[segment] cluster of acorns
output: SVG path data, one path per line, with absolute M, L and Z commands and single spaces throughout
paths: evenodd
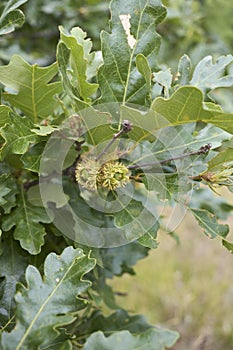
M 84 156 L 82 160 L 76 164 L 75 177 L 79 185 L 91 191 L 95 191 L 99 188 L 103 188 L 108 190 L 113 191 L 120 187 L 125 187 L 129 180 L 130 172 L 128 168 L 122 163 L 117 160 L 110 160 L 103 163 L 89 156 Z

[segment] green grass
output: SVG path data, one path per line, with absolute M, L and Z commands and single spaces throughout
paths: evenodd
M 233 257 L 221 244 L 220 240 L 211 240 L 202 233 L 200 228 L 191 217 L 187 216 L 180 226 L 178 230 L 181 243 L 177 245 L 175 241 L 164 232 L 159 235 L 160 246 L 150 253 L 149 257 L 139 262 L 136 267 L 136 276 L 125 276 L 109 281 L 116 291 L 127 292 L 127 297 L 116 297 L 121 306 L 135 313 L 143 313 L 151 323 L 177 330 L 181 333 L 181 338 L 174 350 L 233 350 Z M 231 218 L 228 223 L 233 227 L 233 219 Z M 229 238 L 233 241 L 232 232 Z

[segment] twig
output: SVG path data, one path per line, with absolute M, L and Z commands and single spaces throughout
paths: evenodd
M 39 184 L 39 179 L 35 179 L 37 180 L 29 181 L 29 180 L 24 183 L 23 186 L 23 187 L 26 192 L 29 188 Z
M 154 166 L 163 164 L 168 163 L 175 160 L 183 159 L 183 158 L 196 155 L 207 154 L 211 148 L 211 144 L 207 144 L 207 145 L 202 146 L 198 151 L 186 153 L 182 154 L 182 155 L 167 159 L 156 162 L 145 163 L 143 164 L 139 164 L 128 166 L 129 171 L 130 170 L 139 169 L 143 167 Z
M 130 121 L 126 120 L 125 119 L 122 123 L 122 128 L 118 133 L 114 134 L 112 139 L 111 140 L 100 154 L 96 157 L 96 161 L 98 161 L 107 151 L 110 147 L 115 141 L 118 138 L 122 135 L 131 131 L 132 129 L 132 125 Z

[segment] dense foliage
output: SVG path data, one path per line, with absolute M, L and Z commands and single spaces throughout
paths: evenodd
M 81 28 L 82 24 L 94 40 L 96 50 L 100 48 L 98 37 L 101 26 L 105 27 L 108 17 L 108 3 L 100 1 L 47 1 L 8 0 L 1 3 L 0 32 L 2 39 L 0 75 L 1 90 L 0 111 L 1 152 L 0 181 L 1 240 L 0 247 L 0 300 L 1 349 L 10 349 L 132 349 L 137 348 L 159 350 L 174 346 L 179 333 L 149 325 L 143 316 L 131 314 L 117 306 L 114 292 L 108 284 L 108 279 L 128 273 L 133 275 L 135 263 L 148 255 L 149 250 L 158 247 L 157 233 L 160 228 L 172 234 L 187 210 L 193 215 L 206 235 L 220 240 L 225 248 L 232 253 L 233 245 L 227 238 L 229 227 L 218 221 L 226 219 L 233 209 L 223 197 L 220 201 L 215 195 L 225 186 L 233 193 L 233 117 L 227 91 L 233 86 L 232 64 L 233 55 L 227 54 L 214 59 L 209 54 L 192 67 L 191 58 L 183 54 L 173 71 L 159 57 L 161 38 L 157 30 L 164 34 L 171 23 L 164 21 L 167 11 L 159 0 L 128 0 L 112 0 L 110 4 L 110 29 L 101 32 L 101 50 L 92 52 L 92 42 Z M 109 317 L 103 314 L 102 304 L 113 310 Z M 216 103 L 219 89 L 221 97 L 227 110 Z M 161 49 L 168 53 L 174 49 L 167 44 Z M 171 214 L 164 215 L 164 207 L 172 208 Z M 230 37 L 226 32 L 226 47 Z

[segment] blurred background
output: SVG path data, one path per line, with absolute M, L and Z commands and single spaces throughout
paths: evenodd
M 233 256 L 221 244 L 221 240 L 211 240 L 202 233 L 200 227 L 188 213 L 176 231 L 180 244 L 161 230 L 158 236 L 159 246 L 156 250 L 150 251 L 149 256 L 138 263 L 135 268 L 135 276 L 124 275 L 111 281 L 111 285 L 120 294 L 126 292 L 126 296 L 117 296 L 117 302 L 125 308 L 133 312 L 144 314 L 151 323 L 179 331 L 181 338 L 171 350 L 233 350 Z M 233 216 L 226 221 L 233 228 Z M 233 194 L 228 197 L 229 201 L 233 206 Z M 232 231 L 228 240 L 233 241 Z
M 185 219 L 177 229 L 175 239 L 163 232 L 159 234 L 159 249 L 150 252 L 149 256 L 136 265 L 136 276 L 126 275 L 122 277 L 113 279 L 110 283 L 118 291 L 127 295 L 117 297 L 118 303 L 130 311 L 146 314 L 149 321 L 156 325 L 160 325 L 179 331 L 182 337 L 173 350 L 233 350 L 233 257 L 221 244 L 220 240 L 209 240 L 202 232 L 200 228 L 188 214 Z M 3 36 L 0 40 L 0 64 L 7 64 L 12 54 L 19 54 L 31 63 L 35 62 L 43 66 L 50 64 L 55 60 L 56 48 L 59 37 L 58 25 L 62 25 L 68 29 L 79 25 L 93 41 L 94 50 L 100 49 L 99 32 L 104 29 L 108 31 L 109 1 L 97 0 L 30 0 L 21 7 L 26 16 L 26 22 L 23 27 L 8 35 Z M 175 74 L 179 59 L 184 53 L 189 55 L 194 65 L 203 57 L 211 54 L 214 58 L 224 54 L 232 53 L 233 43 L 233 2 L 228 0 L 164 0 L 163 4 L 167 7 L 168 14 L 163 23 L 159 25 L 158 30 L 162 37 L 162 44 L 158 60 L 162 66 L 169 66 Z M 232 90 L 219 89 L 215 93 L 215 97 L 225 110 L 233 110 Z M 233 206 L 233 194 L 227 191 L 225 194 L 230 204 L 226 212 Z M 226 219 L 233 228 L 233 217 Z M 0 6 L 0 11 L 7 2 L 2 0 Z M 209 201 L 204 190 L 203 201 Z M 221 218 L 225 221 L 226 216 L 222 214 Z M 233 241 L 232 233 L 228 240 Z M 219 199 L 216 193 L 216 204 Z M 220 202 L 219 210 L 223 210 Z
M 22 54 L 26 59 L 26 55 L 31 62 L 35 61 L 40 64 L 46 65 L 54 60 L 56 47 L 59 35 L 58 26 L 61 25 L 68 29 L 74 26 L 79 26 L 86 31 L 88 36 L 92 38 L 95 50 L 100 49 L 100 41 L 99 34 L 102 29 L 108 29 L 109 7 L 109 1 L 99 0 L 29 0 L 21 8 L 26 16 L 26 22 L 23 27 L 8 35 L 1 39 L 0 62 L 7 62 L 13 53 Z M 163 0 L 162 2 L 167 8 L 167 17 L 158 29 L 163 38 L 159 59 L 161 63 L 168 64 L 169 67 L 176 69 L 179 58 L 186 52 L 195 64 L 203 57 L 210 54 L 216 57 L 221 54 L 226 54 L 232 52 L 233 44 L 232 34 L 233 30 L 233 6 L 232 1 L 226 0 Z M 7 2 L 6 0 L 1 0 L 0 11 Z

